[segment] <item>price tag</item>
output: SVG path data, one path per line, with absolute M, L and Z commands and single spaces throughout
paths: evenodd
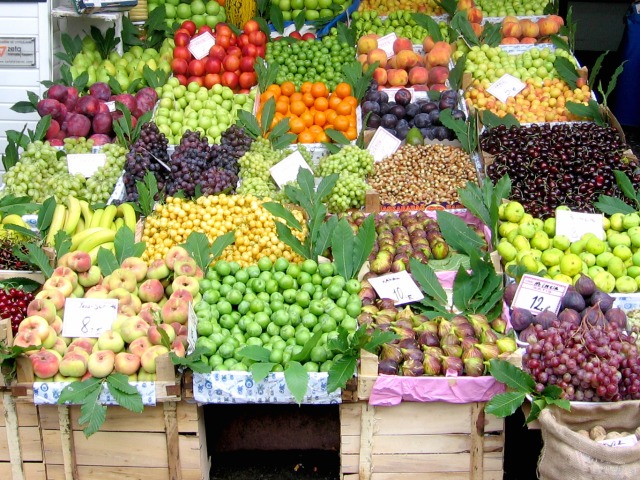
M 194 57 L 199 60 L 207 56 L 212 46 L 215 45 L 215 39 L 209 32 L 205 31 L 205 32 L 191 39 L 188 45 L 188 49 Z
M 380 127 L 376 131 L 369 144 L 367 149 L 373 156 L 375 162 L 379 162 L 396 152 L 401 144 L 401 140 L 397 138 L 385 129 Z
M 561 210 L 556 211 L 556 235 L 564 235 L 568 237 L 571 242 L 579 241 L 585 233 L 594 233 L 599 239 L 604 240 L 605 236 L 603 225 L 603 214 L 597 214 L 584 213 Z
M 487 91 L 499 100 L 504 103 L 506 102 L 508 98 L 516 95 L 526 87 L 526 84 L 519 79 L 509 74 L 505 74 L 487 88 Z
M 100 167 L 104 166 L 106 162 L 106 154 L 100 153 L 93 153 L 89 154 L 68 154 L 67 156 L 68 172 L 73 175 L 80 173 L 86 178 L 88 178 L 94 175 Z
M 392 58 L 395 54 L 393 49 L 393 45 L 395 41 L 398 37 L 397 37 L 396 33 L 391 33 L 382 37 L 377 40 L 378 48 L 382 49 L 387 54 L 387 58 Z
M 388 94 L 390 101 L 393 101 L 397 92 L 401 89 L 399 88 L 385 88 L 381 90 Z M 413 102 L 416 97 L 416 93 L 414 88 L 410 87 L 408 88 L 403 88 L 406 90 L 411 94 L 411 102 L 412 100 Z M 428 92 L 424 92 L 424 96 L 426 97 Z
M 188 349 L 188 354 L 192 353 L 195 348 L 196 343 L 197 339 L 197 325 L 198 319 L 193 307 L 193 303 L 191 302 L 189 303 L 188 318 L 188 329 L 187 333 Z
M 118 313 L 118 299 L 78 298 L 67 298 L 65 302 L 62 335 L 65 337 L 99 337 L 102 332 L 109 330 Z
M 370 278 L 369 281 L 380 298 L 388 298 L 393 299 L 396 305 L 405 304 L 422 300 L 424 297 L 421 291 L 407 271 L 400 271 L 402 272 L 393 273 L 374 278 Z
M 635 446 L 638 442 L 636 435 L 629 435 L 624 437 L 612 439 L 598 441 L 599 444 L 611 447 L 630 447 Z
M 281 161 L 269 169 L 272 177 L 279 188 L 283 188 L 288 183 L 296 180 L 298 173 L 301 168 L 306 169 L 313 172 L 311 168 L 304 159 L 302 155 L 299 151 L 296 151 L 286 157 Z
M 512 306 L 528 310 L 535 315 L 546 310 L 557 313 L 562 299 L 568 288 L 568 284 L 547 279 L 527 274 L 524 274 L 519 284 L 513 301 Z
M 115 112 L 116 110 L 116 108 L 115 101 L 108 101 L 110 102 L 105 102 L 105 104 L 107 107 L 109 112 Z

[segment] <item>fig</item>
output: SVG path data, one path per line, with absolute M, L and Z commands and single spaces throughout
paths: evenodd
M 411 359 L 404 362 L 401 367 L 402 373 L 403 376 L 412 377 L 416 377 L 424 375 L 424 368 L 422 363 L 423 362 Z
M 437 318 L 438 322 L 438 335 L 441 339 L 442 338 L 446 337 L 449 333 L 451 333 L 453 326 L 451 322 L 447 320 L 443 317 L 439 317 Z
M 517 345 L 514 339 L 510 337 L 502 337 L 497 340 L 496 344 L 501 354 L 502 353 L 512 353 L 517 349 Z
M 430 247 L 431 253 L 434 259 L 439 260 L 446 258 L 449 253 L 449 248 L 447 243 L 443 240 L 439 241 L 435 241 L 432 243 L 430 243 Z
M 592 306 L 598 304 L 601 311 L 604 313 L 612 307 L 615 299 L 608 294 L 600 290 L 596 289 L 590 298 L 590 303 Z
M 440 346 L 449 345 L 460 345 L 460 341 L 457 336 L 453 333 L 450 333 L 440 338 L 442 339 L 440 341 Z
M 429 356 L 429 355 L 438 357 L 443 356 L 443 352 L 441 348 L 438 347 L 424 346 L 423 345 L 422 349 L 425 354 L 425 356 Z
M 410 349 L 418 349 L 419 347 L 418 343 L 417 342 L 414 338 L 405 338 L 401 340 L 396 344 L 401 348 Z
M 490 324 L 492 329 L 497 332 L 501 334 L 504 334 L 506 330 L 507 326 L 507 322 L 503 319 L 499 317 L 499 318 L 494 319 Z
M 413 330 L 413 326 L 412 322 L 408 319 L 399 319 L 401 320 L 397 320 L 394 322 L 394 326 Z
M 387 359 L 379 362 L 378 365 L 378 375 L 398 375 L 398 364 L 392 360 Z
M 409 263 L 405 263 L 405 261 L 401 259 L 398 260 L 395 260 L 392 262 L 390 271 L 394 273 L 400 272 L 402 271 L 406 271 Z
M 393 322 L 393 318 L 388 315 L 380 314 L 376 314 L 374 317 L 374 322 L 377 326 L 386 325 L 391 325 Z
M 442 345 L 442 349 L 444 353 L 444 355 L 454 357 L 461 357 L 463 353 L 463 348 L 459 345 L 447 344 L 449 345 Z
M 409 360 L 416 360 L 420 362 L 424 361 L 424 353 L 422 350 L 418 349 L 401 349 L 402 355 L 405 362 Z
M 399 327 L 395 325 L 391 327 L 391 330 L 398 335 L 400 342 L 404 339 L 414 339 L 415 337 L 415 333 L 412 329 L 408 328 Z
M 596 304 L 586 309 L 583 313 L 582 318 L 589 324 L 593 326 L 606 326 L 606 320 L 604 315 L 598 303 Z
M 369 313 L 363 312 L 357 317 L 358 323 L 359 325 L 370 324 L 374 322 L 373 316 Z
M 578 293 L 575 289 L 571 289 L 567 291 L 562 299 L 562 308 L 566 308 L 571 309 L 577 311 L 582 311 L 586 306 L 585 300 L 582 295 Z
M 587 275 L 581 274 L 577 281 L 575 283 L 574 287 L 577 292 L 584 297 L 590 297 L 595 292 L 597 288 L 593 280 Z
M 622 309 L 618 308 L 610 308 L 605 314 L 605 319 L 611 324 L 616 324 L 619 330 L 623 330 L 626 329 L 627 321 L 627 317 L 625 313 Z
M 519 333 L 518 337 L 520 341 L 530 343 L 530 344 L 537 343 L 538 341 L 535 328 L 532 323 Z
M 383 258 L 379 257 L 370 263 L 370 270 L 377 274 L 384 274 L 390 272 L 392 265 L 391 257 L 387 258 Z
M 395 313 L 397 310 L 395 306 L 395 302 L 393 299 L 385 298 L 380 298 L 377 303 L 378 308 L 382 310 L 387 309 L 393 310 Z
M 483 359 L 483 355 L 481 351 L 477 348 L 474 346 L 464 351 L 461 357 L 464 360 L 468 358 L 476 358 Z
M 378 313 L 379 309 L 377 306 L 372 304 L 372 305 L 363 306 L 362 308 L 362 312 L 365 313 L 369 313 L 373 315 L 374 314 Z
M 473 336 L 475 333 L 473 328 L 471 324 L 467 322 L 466 323 L 454 326 L 452 330 L 454 334 L 458 336 L 459 337 Z
M 440 360 L 437 356 L 433 355 L 426 355 L 423 362 L 424 375 L 429 376 L 436 376 L 441 375 L 442 371 L 442 364 Z
M 437 336 L 438 330 L 438 324 L 433 321 L 429 320 L 424 322 L 413 329 L 419 334 L 420 334 L 424 332 L 429 332 L 433 334 L 438 338 Z
M 567 308 L 561 311 L 558 316 L 558 320 L 561 324 L 563 323 L 567 323 L 575 325 L 580 325 L 581 317 L 579 312 L 575 310 Z
M 553 311 L 545 310 L 537 315 L 534 319 L 534 324 L 540 324 L 545 330 L 551 327 L 553 322 L 558 321 L 557 316 Z
M 460 376 L 463 374 L 464 366 L 463 361 L 459 357 L 441 356 L 442 365 L 442 369 L 446 376 Z
M 418 344 L 421 346 L 439 347 L 440 345 L 439 339 L 437 335 L 432 332 L 425 331 L 420 334 L 418 338 Z
M 411 316 L 411 320 L 415 328 L 416 328 L 430 321 L 428 317 L 422 314 L 414 314 Z
M 499 347 L 495 344 L 485 344 L 479 343 L 481 344 L 476 344 L 476 348 L 482 352 L 483 357 L 486 362 L 494 358 L 497 358 L 500 353 Z
M 400 348 L 396 345 L 387 343 L 382 345 L 381 349 L 380 356 L 379 355 L 380 360 L 393 360 L 397 365 L 402 359 L 402 352 Z
M 490 329 L 489 323 L 487 319 L 484 315 L 480 314 L 469 314 L 468 319 L 472 325 L 475 333 L 475 335 L 479 337 L 484 330 Z
M 474 336 L 468 336 L 462 338 L 460 344 L 465 351 L 473 347 L 474 347 L 474 345 L 478 343 L 478 339 Z
M 478 358 L 469 358 L 464 360 L 463 361 L 464 371 L 467 376 L 474 377 L 478 377 L 484 375 L 485 369 L 485 365 L 482 359 Z
M 511 323 L 514 329 L 519 332 L 523 330 L 533 323 L 534 319 L 532 313 L 528 310 L 517 307 L 513 309 L 511 316 Z
M 487 329 L 481 333 L 480 338 L 481 343 L 488 344 L 495 344 L 499 338 L 497 334 L 492 330 L 491 329 Z

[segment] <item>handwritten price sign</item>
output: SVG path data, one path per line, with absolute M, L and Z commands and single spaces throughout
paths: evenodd
M 568 288 L 568 284 L 551 280 L 531 275 L 524 274 L 518 286 L 513 302 L 512 306 L 528 310 L 535 315 L 547 310 L 557 313 L 562 299 Z
M 574 242 L 580 240 L 585 233 L 594 233 L 598 239 L 604 240 L 605 236 L 603 225 L 603 215 L 568 211 L 562 210 L 556 211 L 556 235 L 564 235 L 568 237 L 570 241 Z
M 515 96 L 527 86 L 519 79 L 509 74 L 505 74 L 487 88 L 488 92 L 502 102 L 505 103 L 508 98 Z
M 118 299 L 76 298 L 67 298 L 65 303 L 62 335 L 66 337 L 99 337 L 102 332 L 109 330 L 118 313 Z
M 404 271 L 393 273 L 374 278 L 368 280 L 380 298 L 388 298 L 393 299 L 396 305 L 400 305 L 408 303 L 420 301 L 424 298 L 422 293 L 409 273 Z

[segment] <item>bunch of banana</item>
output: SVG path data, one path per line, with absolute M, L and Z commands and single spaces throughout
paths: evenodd
M 26 239 L 26 237 L 20 233 L 14 230 L 9 229 L 4 227 L 6 225 L 15 225 L 27 229 L 31 228 L 25 223 L 20 215 L 14 214 L 10 214 L 0 218 L 0 239 L 8 239 L 17 241 L 21 241 Z

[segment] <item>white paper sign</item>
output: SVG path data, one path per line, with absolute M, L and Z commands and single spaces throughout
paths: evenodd
M 394 42 L 398 38 L 396 33 L 391 33 L 379 38 L 377 41 L 378 48 L 382 49 L 387 54 L 387 58 L 392 58 L 395 54 L 393 47 Z
M 118 313 L 118 299 L 76 298 L 67 298 L 65 304 L 63 322 L 62 336 L 67 337 L 99 337 L 102 332 L 109 330 Z
M 196 343 L 197 339 L 197 325 L 198 319 L 193 307 L 193 303 L 191 301 L 189 304 L 188 319 L 188 329 L 187 333 L 188 349 L 188 354 L 192 353 L 195 348 Z
M 381 90 L 388 94 L 388 96 L 390 101 L 394 101 L 396 93 L 401 89 L 401 88 L 385 88 Z M 404 89 L 408 91 L 411 95 L 411 100 L 412 102 L 415 98 L 416 93 L 414 89 L 415 88 L 408 87 L 410 88 L 403 88 Z M 425 96 L 427 96 L 427 92 L 424 92 Z
M 88 178 L 94 175 L 100 167 L 104 166 L 106 162 L 106 154 L 100 153 L 93 153 L 89 154 L 68 154 L 67 156 L 68 172 L 73 175 L 80 173 L 86 178 Z
M 513 97 L 525 88 L 526 84 L 519 79 L 509 74 L 505 74 L 487 88 L 487 91 L 503 103 L 505 103 L 509 97 Z
M 399 305 L 419 301 L 423 299 L 424 297 L 421 291 L 407 271 L 401 271 L 396 273 L 392 273 L 369 279 L 369 281 L 380 298 L 389 298 L 394 300 L 395 305 Z
M 376 130 L 376 131 L 367 148 L 374 158 L 374 162 L 379 162 L 396 152 L 402 143 L 400 139 L 397 138 L 385 129 L 381 127 Z
M 597 214 L 584 213 L 561 210 L 556 211 L 556 235 L 564 235 L 568 237 L 570 241 L 574 242 L 580 240 L 585 233 L 594 233 L 599 239 L 604 240 L 605 236 L 603 225 L 603 214 Z
M 194 57 L 199 60 L 207 56 L 212 46 L 215 45 L 215 39 L 207 30 L 201 34 L 191 39 L 188 45 L 188 49 Z
M 516 307 L 528 310 L 535 315 L 547 310 L 557 313 L 559 309 L 561 301 L 567 290 L 569 285 L 565 283 L 551 280 L 527 274 L 524 274 L 519 284 L 513 300 L 512 307 Z
M 289 182 L 296 181 L 298 173 L 301 168 L 306 169 L 313 172 L 311 168 L 304 159 L 302 155 L 299 151 L 296 151 L 286 157 L 281 161 L 272 167 L 270 169 L 271 176 L 280 189 Z
M 606 446 L 613 447 L 630 447 L 635 446 L 638 442 L 636 435 L 629 435 L 624 437 L 612 439 L 598 441 L 598 443 Z
M 105 102 L 105 104 L 107 107 L 109 112 L 115 112 L 116 110 L 116 108 L 115 101 L 108 101 L 110 102 Z

